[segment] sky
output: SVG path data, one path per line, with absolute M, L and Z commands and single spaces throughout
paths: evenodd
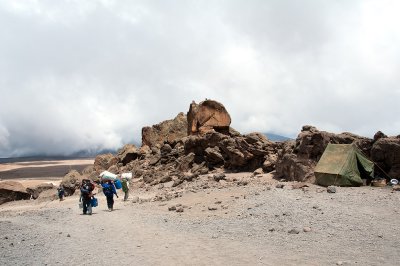
M 268 132 L 296 138 L 303 125 L 312 125 L 321 130 L 337 133 L 350 132 L 371 138 L 379 129 L 388 135 L 400 135 L 400 15 L 400 1 L 392 0 L 330 0 L 205 0 L 201 1 L 181 0 L 117 0 L 82 1 L 78 0 L 0 0 L 0 157 L 14 157 L 40 154 L 49 155 L 67 155 L 83 150 L 117 149 L 128 143 L 141 143 L 141 129 L 175 117 L 180 112 L 187 112 L 192 101 L 200 102 L 206 98 L 222 102 L 232 117 L 232 127 L 244 134 L 255 131 Z

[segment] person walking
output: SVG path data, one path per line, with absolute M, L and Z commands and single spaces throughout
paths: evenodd
M 91 215 L 92 214 L 92 210 L 91 199 L 93 195 L 92 191 L 94 190 L 94 184 L 92 184 L 90 180 L 86 179 L 82 179 L 82 184 L 80 188 L 81 194 L 80 203 L 82 200 L 83 206 L 83 213 L 84 215 L 87 214 Z
M 59 200 L 62 201 L 64 200 L 64 196 L 65 192 L 64 187 L 60 184 L 58 188 L 57 188 Z
M 110 212 L 113 211 L 114 199 L 114 197 L 113 199 L 114 193 L 118 199 L 118 197 L 115 186 L 114 185 L 111 180 L 108 180 L 102 183 L 103 191 L 104 195 L 106 196 L 108 209 Z
M 124 193 L 124 201 L 126 201 L 128 199 L 129 195 L 129 182 L 126 178 L 122 178 L 122 190 Z

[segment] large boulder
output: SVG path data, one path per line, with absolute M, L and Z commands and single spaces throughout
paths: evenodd
M 74 170 L 71 170 L 71 171 L 67 173 L 68 174 L 64 176 L 60 184 L 64 187 L 65 192 L 65 196 L 69 196 L 74 194 L 76 189 L 79 189 L 80 186 L 82 181 L 85 177 L 81 175 L 78 171 Z
M 44 191 L 40 193 L 37 199 L 39 202 L 44 201 L 52 201 L 58 199 L 58 192 L 56 188 L 52 188 L 54 189 L 49 189 Z
M 175 118 L 171 120 L 167 120 L 160 123 L 151 127 L 142 127 L 142 146 L 146 145 L 151 148 L 157 146 L 161 146 L 165 142 L 172 143 L 186 136 L 187 124 L 187 119 L 185 113 L 179 113 Z
M 2 204 L 10 201 L 21 200 L 30 199 L 31 195 L 21 183 L 14 181 L 4 181 L 0 182 L 0 204 Z
M 47 190 L 51 190 L 55 189 L 54 185 L 51 183 L 43 183 L 33 187 L 27 187 L 27 192 L 30 193 L 33 199 L 37 199 L 41 193 Z
M 94 168 L 97 173 L 99 173 L 105 170 L 107 170 L 112 166 L 117 164 L 118 162 L 118 158 L 112 154 L 110 153 L 106 154 L 103 154 L 96 156 L 94 163 Z
M 379 166 L 376 172 L 383 177 L 387 178 L 386 173 L 391 178 L 400 179 L 400 136 L 395 137 L 385 137 L 377 138 L 376 142 L 372 145 L 371 154 L 372 160 Z
M 122 147 L 118 152 L 117 157 L 119 162 L 123 164 L 123 166 L 134 160 L 135 160 L 141 156 L 141 150 L 136 147 L 136 146 L 132 144 L 128 144 Z
M 216 101 L 210 100 L 206 100 L 197 104 L 193 101 L 190 106 L 187 116 L 188 125 L 187 130 L 187 135 L 195 135 L 199 134 L 202 135 L 208 132 L 215 130 L 215 131 L 225 133 L 229 131 L 229 127 L 231 123 L 231 118 L 229 114 L 225 108 L 222 104 Z

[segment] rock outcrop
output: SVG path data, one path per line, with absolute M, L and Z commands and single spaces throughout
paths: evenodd
M 136 159 L 140 156 L 141 156 L 141 152 L 135 145 L 131 144 L 128 144 L 126 145 L 118 151 L 117 158 L 119 163 L 122 163 L 122 165 L 125 165 L 131 161 L 135 160 Z
M 183 138 L 170 144 L 165 142 L 159 149 L 153 147 L 151 151 L 147 150 L 139 152 L 138 157 L 122 166 L 120 162 L 118 172 L 132 172 L 135 178 L 142 178 L 144 183 L 152 185 L 168 182 L 173 182 L 173 186 L 177 186 L 181 184 L 185 181 L 190 181 L 200 175 L 208 173 L 210 171 L 253 171 L 261 167 L 264 172 L 269 172 L 275 169 L 276 155 L 277 150 L 280 144 L 270 141 L 263 135 L 259 133 L 253 133 L 245 135 L 241 135 L 235 131 L 228 135 L 213 131 L 201 135 L 194 135 Z
M 186 129 L 187 131 L 187 119 L 185 113 L 179 113 L 175 118 L 171 120 L 167 120 L 151 127 L 142 127 L 142 146 L 147 146 L 151 148 L 154 147 L 160 147 L 164 142 L 171 143 L 186 136 L 187 134 Z
M 206 100 L 197 104 L 193 101 L 190 106 L 187 116 L 188 125 L 187 130 L 187 135 L 195 135 L 199 134 L 202 135 L 206 133 L 211 131 L 215 131 L 225 133 L 229 132 L 229 127 L 231 123 L 231 118 L 229 114 L 225 108 L 222 104 L 216 101 L 210 100 Z
M 374 162 L 379 166 L 376 170 L 376 173 L 383 177 L 387 178 L 386 174 L 391 178 L 400 179 L 400 136 L 394 137 L 387 137 L 383 134 L 384 136 L 376 140 L 373 145 L 371 151 L 371 157 Z
M 234 171 L 253 171 L 258 168 L 263 167 L 265 160 L 269 161 L 271 163 L 266 165 L 271 166 L 270 169 L 263 169 L 267 171 L 274 169 L 273 165 L 275 162 L 274 155 L 276 152 L 277 144 L 268 140 L 265 136 L 259 133 L 252 133 L 247 135 L 233 136 L 227 135 L 217 132 L 209 132 L 202 136 L 190 136 L 184 140 L 184 144 L 185 154 L 193 153 L 195 155 L 194 159 L 195 163 L 205 163 L 209 169 L 221 168 Z
M 60 184 L 64 187 L 65 192 L 65 196 L 69 196 L 74 194 L 76 189 L 79 189 L 80 186 L 82 181 L 84 178 L 79 172 L 75 170 L 71 170 L 62 180 Z
M 186 181 L 191 181 L 199 176 L 210 172 L 215 173 L 227 171 L 234 172 L 246 171 L 267 173 L 276 170 L 276 177 L 292 181 L 315 182 L 314 169 L 329 143 L 338 144 L 348 144 L 355 143 L 366 156 L 376 161 L 383 170 L 388 172 L 391 177 L 399 179 L 400 169 L 400 150 L 399 138 L 389 138 L 382 132 L 375 133 L 374 140 L 346 132 L 337 134 L 321 131 L 312 126 L 304 126 L 295 141 L 274 142 L 267 139 L 263 134 L 257 133 L 242 135 L 230 127 L 231 119 L 229 114 L 221 103 L 211 100 L 207 100 L 197 104 L 193 101 L 186 116 L 182 113 L 173 119 L 165 121 L 151 127 L 143 127 L 142 132 L 142 146 L 139 148 L 131 144 L 126 145 L 118 151 L 118 155 L 107 154 L 96 157 L 93 175 L 100 173 L 100 171 L 107 170 L 114 173 L 131 172 L 135 178 L 141 179 L 143 183 L 151 185 L 169 183 L 173 186 L 178 186 Z M 72 191 L 74 182 L 69 182 Z
M 295 141 L 290 141 L 286 142 L 282 150 L 278 151 L 278 157 L 276 165 L 276 172 L 278 177 L 293 181 L 304 181 L 313 182 L 315 181 L 314 172 L 314 168 L 325 150 L 328 143 L 339 144 L 348 144 L 355 143 L 368 157 L 372 146 L 372 140 L 367 138 L 355 135 L 347 132 L 339 134 L 337 134 L 321 131 L 312 126 L 305 125 Z
M 43 183 L 33 187 L 27 187 L 27 192 L 30 193 L 33 199 L 37 199 L 41 193 L 47 190 L 54 190 L 55 188 L 53 184 L 51 183 Z
M 107 154 L 103 154 L 96 156 L 94 164 L 94 170 L 98 173 L 103 172 L 101 171 L 107 170 L 112 166 L 117 164 L 118 162 L 118 158 L 116 158 L 113 154 L 109 153 Z
M 10 201 L 30 199 L 31 195 L 31 194 L 27 192 L 26 188 L 20 183 L 15 181 L 4 181 L 0 182 L 0 204 L 2 204 Z

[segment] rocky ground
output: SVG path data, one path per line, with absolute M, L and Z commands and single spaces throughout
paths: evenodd
M 325 188 L 309 184 L 305 188 L 302 183 L 282 182 L 275 180 L 268 174 L 254 176 L 250 173 L 229 174 L 220 182 L 213 181 L 211 175 L 203 175 L 198 180 L 173 188 L 170 183 L 139 187 L 139 183 L 134 184 L 128 202 L 122 202 L 122 191 L 115 204 L 115 211 L 108 213 L 104 196 L 99 194 L 99 206 L 95 208 L 92 216 L 82 215 L 78 205 L 78 196 L 67 197 L 65 201 L 31 200 L 6 203 L 0 206 L 0 265 L 194 265 L 397 265 L 400 248 L 400 230 L 397 224 L 400 214 L 397 204 L 400 199 L 400 192 L 393 192 L 389 187 L 381 188 L 368 187 L 352 188 L 336 188 L 336 193 L 328 193 Z

